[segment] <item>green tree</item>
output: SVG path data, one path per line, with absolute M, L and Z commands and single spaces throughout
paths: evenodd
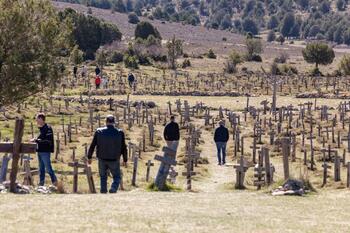
M 177 58 L 183 54 L 183 42 L 180 40 L 175 38 L 175 34 L 172 39 L 173 40 L 168 41 L 166 46 L 167 48 L 168 54 L 169 68 L 174 69 L 176 69 L 177 66 L 176 63 Z
M 75 45 L 72 51 L 71 50 L 70 58 L 71 59 L 69 59 L 72 64 L 77 65 L 81 64 L 83 62 L 84 58 L 84 54 L 80 49 L 79 51 L 78 45 Z
M 247 51 L 246 56 L 248 61 L 251 61 L 254 55 L 258 55 L 262 53 L 263 51 L 262 43 L 260 39 L 255 38 L 247 37 L 245 42 L 246 44 L 246 49 Z
M 282 22 L 281 29 L 280 31 L 282 35 L 286 37 L 290 36 L 292 29 L 295 23 L 295 18 L 293 13 L 287 13 L 284 18 Z
M 339 69 L 341 70 L 343 74 L 348 75 L 350 75 L 350 55 L 344 55 L 341 60 L 339 65 Z
M 49 1 L 43 0 L 20 0 L 14 1 L 0 0 L 0 69 L 0 107 L 20 102 L 29 96 L 41 91 L 45 87 L 53 87 L 58 79 L 61 75 L 63 65 L 60 58 L 62 51 L 69 51 L 71 43 L 68 36 L 71 29 L 69 22 L 61 23 Z
M 243 62 L 241 55 L 235 50 L 233 50 L 230 54 L 225 64 L 225 66 L 224 71 L 228 73 L 235 73 L 237 70 L 237 66 L 238 64 Z
M 278 41 L 282 46 L 285 41 L 285 39 L 283 35 L 281 35 L 277 37 L 276 39 L 277 43 Z
M 245 20 L 244 18 L 242 25 L 243 29 L 245 32 L 249 32 L 253 34 L 254 35 L 258 34 L 259 30 L 258 31 L 258 26 L 256 24 L 254 20 L 247 18 Z
M 153 35 L 155 38 L 162 39 L 159 32 L 151 23 L 143 21 L 143 22 L 138 23 L 135 30 L 135 38 L 147 39 L 150 35 Z
M 309 63 L 315 63 L 315 68 L 318 69 L 318 65 L 320 64 L 325 65 L 330 64 L 332 63 L 335 56 L 335 54 L 332 48 L 327 45 L 327 44 L 319 42 L 314 42 L 316 43 L 311 43 L 307 45 L 305 49 L 301 50 L 305 61 Z

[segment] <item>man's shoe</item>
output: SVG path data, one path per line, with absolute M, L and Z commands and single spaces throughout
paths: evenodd
M 219 162 L 218 164 L 220 167 L 221 163 L 221 162 Z
M 117 190 L 113 189 L 111 189 L 110 188 L 109 193 L 117 193 Z

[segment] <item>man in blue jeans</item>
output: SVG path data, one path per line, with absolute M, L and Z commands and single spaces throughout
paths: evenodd
M 57 179 L 54 171 L 52 167 L 51 162 L 50 156 L 54 151 L 54 137 L 52 127 L 45 123 L 46 119 L 46 115 L 42 113 L 38 113 L 36 117 L 36 121 L 39 128 L 40 132 L 39 136 L 35 139 L 30 140 L 36 142 L 38 146 L 37 148 L 39 167 L 39 178 L 40 176 L 39 186 L 43 186 L 45 182 L 45 172 L 47 172 L 50 176 L 53 185 L 57 186 Z
M 218 165 L 225 165 L 226 161 L 225 159 L 226 157 L 226 146 L 227 142 L 229 139 L 229 132 L 225 125 L 224 121 L 220 121 L 219 123 L 219 127 L 215 130 L 214 140 L 216 144 L 217 149 Z
M 96 146 L 96 155 L 98 159 L 98 163 L 100 178 L 101 185 L 100 190 L 101 193 L 107 193 L 107 171 L 109 170 L 112 174 L 113 178 L 113 182 L 109 191 L 109 193 L 116 193 L 119 187 L 121 177 L 120 176 L 120 160 L 121 154 L 123 157 L 124 164 L 126 167 L 127 159 L 127 149 L 125 141 L 125 136 L 123 131 L 119 129 L 114 126 L 115 122 L 114 116 L 108 115 L 106 119 L 106 127 L 100 128 L 95 131 L 94 137 L 89 149 L 88 154 L 88 163 L 91 164 L 92 156 Z

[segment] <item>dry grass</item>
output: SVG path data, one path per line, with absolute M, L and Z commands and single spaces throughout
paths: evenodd
M 133 233 L 140 232 L 192 232 L 260 232 L 350 232 L 350 208 L 348 204 L 348 193 L 343 191 L 332 191 L 310 196 L 305 198 L 295 197 L 274 197 L 262 193 L 234 191 L 236 192 L 210 193 L 162 193 L 126 192 L 115 195 L 62 195 L 42 196 L 38 195 L 30 196 L 17 196 L 9 195 L 1 196 L 0 203 L 0 221 L 2 232 L 129 232 Z

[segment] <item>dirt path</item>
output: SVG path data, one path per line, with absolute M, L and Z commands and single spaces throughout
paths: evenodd
M 202 132 L 202 137 L 205 143 L 201 145 L 202 151 L 201 157 L 207 157 L 209 161 L 208 167 L 209 171 L 209 177 L 204 178 L 204 179 L 194 183 L 194 187 L 200 187 L 198 190 L 202 192 L 218 192 L 218 190 L 221 190 L 224 185 L 234 181 L 234 174 L 232 166 L 219 166 L 218 163 L 216 153 L 217 155 L 216 146 L 212 137 L 213 137 L 212 133 L 204 130 Z M 228 159 L 226 159 L 229 165 L 232 162 Z

